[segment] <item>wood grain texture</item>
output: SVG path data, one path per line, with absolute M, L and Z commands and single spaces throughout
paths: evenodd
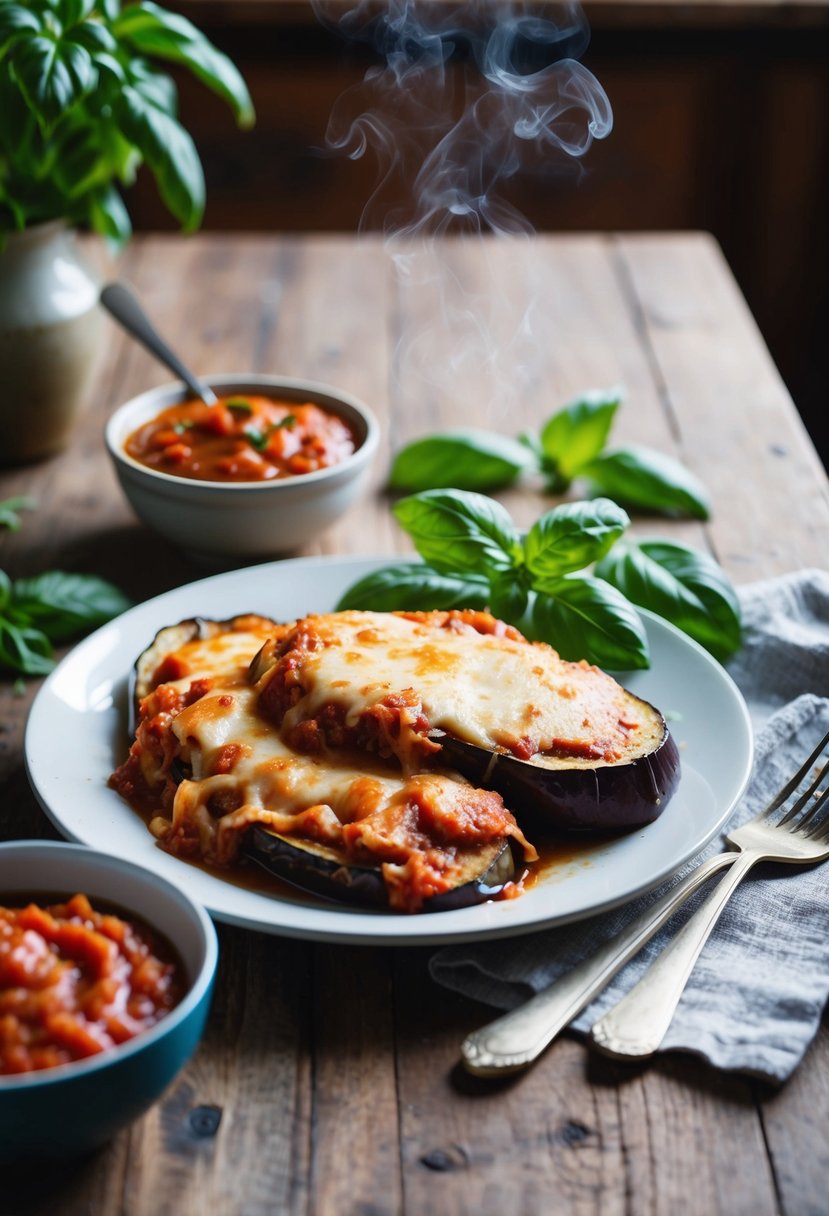
M 291 1216 L 488 1216 L 720 1214 L 791 1216 L 823 1211 L 829 1036 L 823 1029 L 793 1081 L 780 1094 L 678 1056 L 631 1068 L 588 1056 L 584 1044 L 563 1036 L 525 1077 L 494 1083 L 472 1079 L 458 1068 L 458 1043 L 491 1011 L 436 987 L 428 977 L 426 949 L 386 950 L 296 942 L 223 927 L 221 965 L 208 1031 L 195 1058 L 150 1113 L 98 1154 L 52 1173 L 3 1180 L 0 1211 L 14 1216 L 281 1213 Z M 404 554 L 410 545 L 393 523 L 383 485 L 391 453 L 409 439 L 451 425 L 480 425 L 510 434 L 539 425 L 557 406 L 589 387 L 625 386 L 611 443 L 645 442 L 679 456 L 707 482 L 715 510 L 710 524 L 638 518 L 635 531 L 670 535 L 711 549 L 738 583 L 824 561 L 829 512 L 826 477 L 715 244 L 702 234 L 544 238 L 516 245 L 448 240 L 429 250 L 386 245 L 378 238 L 227 236 L 136 239 L 117 270 L 136 285 L 155 321 L 199 372 L 275 370 L 334 382 L 371 404 L 381 421 L 385 441 L 367 497 L 307 552 Z M 0 472 L 0 497 L 31 493 L 40 503 L 18 534 L 0 536 L 0 565 L 13 577 L 54 566 L 103 574 L 141 600 L 203 573 L 137 523 L 122 499 L 102 446 L 102 425 L 115 404 L 169 376 L 112 325 L 107 327 L 96 386 L 68 451 L 41 464 Z M 54 835 L 28 789 L 22 765 L 23 727 L 37 681 L 19 688 L 0 680 L 1 837 Z M 554 502 L 532 483 L 500 496 L 523 527 Z

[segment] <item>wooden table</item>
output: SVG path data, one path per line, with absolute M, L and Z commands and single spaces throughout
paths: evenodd
M 641 1213 L 818 1213 L 826 1210 L 829 1037 L 823 1029 L 803 1065 L 780 1093 L 677 1056 L 645 1066 L 614 1066 L 565 1035 L 527 1075 L 500 1084 L 473 1080 L 458 1069 L 458 1043 L 492 1011 L 433 986 L 426 973 L 428 951 L 313 944 L 221 927 L 221 966 L 208 1032 L 195 1059 L 148 1115 L 95 1156 L 20 1186 L 0 1184 L 2 1212 L 129 1214 L 279 1213 L 368 1214 Z M 120 270 L 137 285 L 156 321 L 199 371 L 273 370 L 331 381 L 371 402 L 383 421 L 384 442 L 371 494 L 308 552 L 389 554 L 407 549 L 380 491 L 390 451 L 414 436 L 450 424 L 475 422 L 515 434 L 587 387 L 624 383 L 627 393 L 613 440 L 646 442 L 679 455 L 710 488 L 714 511 L 710 525 L 644 520 L 635 527 L 710 547 L 737 584 L 823 562 L 829 525 L 826 478 L 714 242 L 704 235 L 542 238 L 518 247 L 445 242 L 439 255 L 467 292 L 488 303 L 491 325 L 483 347 L 469 349 L 455 378 L 445 371 L 470 334 L 462 318 L 440 318 L 431 290 L 402 286 L 381 243 L 346 239 L 207 238 L 135 240 Z M 101 443 L 102 422 L 115 404 L 167 376 L 139 348 L 110 327 L 93 399 L 68 451 L 40 465 L 1 474 L 0 498 L 27 492 L 40 501 L 19 535 L 0 537 L 0 563 L 13 577 L 54 567 L 100 573 L 140 600 L 201 574 L 138 525 L 120 496 Z M 21 691 L 8 680 L 0 686 L 0 756 L 4 838 L 54 835 L 27 788 L 21 758 L 23 726 L 36 680 Z M 532 296 L 537 337 L 516 344 L 494 369 L 504 378 L 493 398 L 484 351 L 505 351 Z M 504 499 L 524 526 L 549 505 L 538 493 L 512 492 Z M 419 369 L 439 373 L 426 391 L 405 353 L 415 338 L 427 355 Z M 515 392 L 515 358 L 526 361 Z

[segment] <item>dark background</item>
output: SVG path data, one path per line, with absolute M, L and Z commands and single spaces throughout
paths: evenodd
M 593 37 L 582 59 L 604 86 L 614 110 L 614 132 L 590 149 L 578 172 L 524 173 L 501 191 L 542 231 L 707 229 L 717 237 L 825 464 L 829 462 L 829 437 L 823 436 L 829 337 L 829 146 L 829 3 L 635 3 L 605 0 L 585 6 Z M 378 60 L 371 47 L 349 44 L 320 26 L 303 0 L 180 0 L 172 6 L 195 22 L 242 69 L 257 108 L 257 125 L 249 132 L 238 132 L 226 107 L 195 82 L 179 77 L 182 119 L 197 141 L 209 185 L 204 228 L 268 231 L 355 231 L 375 183 L 376 164 L 370 155 L 356 161 L 324 153 L 326 127 L 334 102 Z M 128 202 L 137 229 L 172 227 L 149 179 L 142 175 Z M 460 61 L 449 71 L 464 72 Z

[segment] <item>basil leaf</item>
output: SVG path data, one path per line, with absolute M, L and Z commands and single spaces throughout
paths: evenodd
M 90 202 L 90 220 L 94 230 L 111 241 L 115 246 L 122 246 L 130 239 L 132 227 L 128 212 L 119 193 L 111 184 L 91 195 Z
M 11 580 L 5 571 L 0 568 L 0 613 L 3 613 L 10 601 L 12 590 L 12 584 Z
M 596 567 L 595 574 L 619 589 L 632 601 L 660 615 L 696 640 L 722 662 L 736 651 L 741 643 L 740 605 L 735 592 L 723 570 L 708 554 L 677 543 L 654 540 L 635 543 L 622 542 Z
M 128 6 L 114 24 L 115 35 L 141 53 L 160 57 L 183 64 L 209 88 L 229 104 L 239 125 L 246 128 L 253 125 L 255 114 L 250 95 L 241 75 L 230 59 L 215 47 L 189 20 L 146 0 Z
M 114 101 L 113 107 L 118 124 L 125 137 L 137 147 L 153 173 L 164 202 L 186 231 L 193 231 L 201 222 L 205 201 L 205 185 L 201 163 L 191 137 L 179 123 L 134 85 L 125 85 Z
M 95 56 L 96 66 L 98 53 L 102 52 L 114 55 L 117 51 L 117 42 L 105 25 L 93 16 L 91 19 L 85 19 L 71 26 L 67 31 L 66 37 L 86 47 Z M 89 8 L 93 7 L 90 3 Z
M 46 127 L 50 126 L 94 87 L 98 76 L 91 57 L 87 49 L 74 42 L 49 36 L 36 35 L 21 41 L 14 53 L 13 60 L 15 74 L 27 103 L 40 122 Z
M 452 576 L 487 575 L 519 566 L 523 560 L 520 536 L 506 508 L 490 498 L 475 493 L 451 490 L 430 490 L 404 498 L 394 505 L 393 511 L 400 524 L 412 539 L 420 556 L 438 572 Z
M 610 499 L 598 498 L 591 501 L 562 504 L 543 515 L 531 528 L 524 541 L 525 561 L 534 581 L 558 577 L 583 568 L 604 556 L 631 522 L 626 512 Z
M 0 502 L 0 527 L 5 527 L 10 531 L 19 531 L 23 523 L 18 513 L 22 510 L 31 510 L 37 508 L 37 501 L 27 496 L 15 496 Z
M 0 55 L 2 55 L 13 41 L 22 35 L 29 36 L 40 32 L 42 28 L 41 21 L 37 15 L 21 4 L 8 3 L 0 6 Z
M 58 11 L 62 25 L 66 28 L 84 20 L 94 7 L 95 0 L 58 0 Z
M 642 508 L 668 514 L 686 514 L 698 519 L 709 519 L 710 506 L 706 490 L 701 481 L 678 461 L 668 455 L 643 446 L 630 445 L 599 457 L 582 471 L 598 489 L 627 506 Z
M 583 658 L 606 669 L 622 671 L 649 667 L 649 654 L 647 638 L 642 621 L 632 604 L 617 590 L 601 580 L 583 576 L 572 576 L 548 582 L 537 591 L 531 614 L 531 636 L 553 646 L 564 659 L 575 660 Z
M 30 675 L 44 675 L 51 671 L 55 665 L 49 640 L 43 632 L 36 628 L 16 625 L 7 620 L 0 618 L 0 667 Z
M 129 80 L 146 100 L 172 117 L 177 117 L 178 109 L 178 95 L 175 83 L 170 77 L 153 69 L 149 62 L 141 59 L 135 59 L 129 65 Z
M 454 608 L 483 608 L 488 604 L 489 590 L 486 580 L 478 578 L 455 578 L 441 574 L 425 564 L 415 562 L 385 567 L 366 576 L 346 590 L 337 605 L 337 610 L 353 609 L 376 611 L 449 609 Z
M 514 482 L 524 468 L 532 465 L 532 456 L 521 443 L 503 436 L 472 428 L 449 431 L 412 442 L 397 453 L 390 474 L 390 485 L 393 489 L 419 491 L 436 488 L 452 487 L 464 490 L 488 490 Z
M 32 623 L 44 632 L 51 641 L 61 641 L 81 631 L 104 623 L 130 607 L 130 602 L 117 587 L 95 576 L 51 571 L 32 578 L 18 580 L 14 583 L 12 605 L 17 612 L 26 614 Z
M 78 128 L 63 142 L 60 160 L 54 167 L 55 180 L 67 199 L 74 200 L 96 188 L 104 177 L 110 177 L 109 167 L 102 157 L 99 133 L 89 128 Z
M 544 456 L 543 466 L 554 492 L 566 488 L 577 474 L 600 453 L 605 444 L 617 409 L 623 397 L 619 389 L 587 393 L 564 407 L 551 416 L 543 426 L 540 435 L 540 443 Z
M 493 615 L 506 622 L 520 628 L 528 607 L 529 591 L 524 578 L 519 576 L 524 572 L 509 570 L 493 576 L 490 582 L 488 606 Z

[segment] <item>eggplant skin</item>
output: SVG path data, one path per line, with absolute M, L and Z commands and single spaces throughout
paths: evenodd
M 346 862 L 331 849 L 307 841 L 289 838 L 266 828 L 254 826 L 248 831 L 246 854 L 269 872 L 299 888 L 335 901 L 371 907 L 381 911 L 391 911 L 386 887 L 380 867 L 358 866 Z M 472 856 L 468 862 L 469 876 L 453 888 L 424 901 L 418 913 L 447 911 L 479 904 L 497 897 L 516 874 L 514 856 L 508 839 L 500 839 Z
M 666 725 L 661 740 L 655 748 L 640 757 L 624 762 L 593 767 L 545 768 L 505 753 L 491 752 L 448 735 L 432 735 L 442 745 L 442 757 L 475 785 L 496 790 L 526 830 L 543 829 L 567 832 L 621 832 L 645 826 L 658 818 L 678 786 L 681 772 L 678 748 Z

